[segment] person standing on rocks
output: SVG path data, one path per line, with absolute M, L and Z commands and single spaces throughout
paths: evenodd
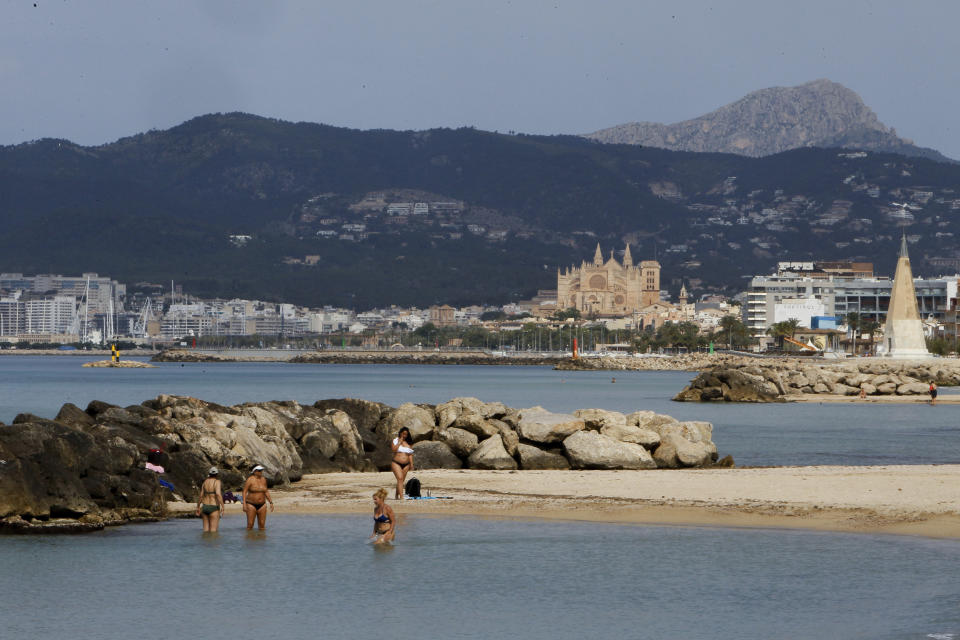
M 397 480 L 395 499 L 399 500 L 403 498 L 404 486 L 405 480 L 408 473 L 413 471 L 414 466 L 413 449 L 410 442 L 411 438 L 410 432 L 407 427 L 402 427 L 399 431 L 397 437 L 392 441 L 391 448 L 393 452 L 393 458 L 391 464 L 391 468 Z
M 225 506 L 223 500 L 221 482 L 218 477 L 219 472 L 217 467 L 211 467 L 208 472 L 208 476 L 201 485 L 200 497 L 197 504 L 196 514 L 202 518 L 203 526 L 203 532 L 217 532 L 220 520 L 223 514 Z
M 267 486 L 267 479 L 263 476 L 264 466 L 256 465 L 245 482 L 242 495 L 243 507 L 247 516 L 247 530 L 251 530 L 256 519 L 259 530 L 264 530 L 267 511 L 267 502 L 269 502 L 271 513 L 275 508 Z
M 380 488 L 373 495 L 373 500 L 375 505 L 373 517 L 374 521 L 374 529 L 370 539 L 373 544 L 381 544 L 391 542 L 395 537 L 396 517 L 391 507 L 385 504 L 385 500 L 387 493 L 386 489 Z

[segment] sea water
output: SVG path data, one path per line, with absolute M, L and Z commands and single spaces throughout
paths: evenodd
M 960 405 L 841 403 L 733 404 L 729 403 L 677 403 L 670 400 L 695 375 L 690 372 L 656 371 L 558 371 L 540 366 L 325 365 L 278 363 L 157 363 L 153 369 L 81 368 L 84 362 L 95 359 L 81 356 L 0 356 L 0 420 L 9 422 L 21 411 L 52 419 L 65 401 L 84 407 L 93 399 L 124 406 L 139 403 L 163 393 L 187 395 L 224 404 L 273 400 L 293 400 L 309 404 L 321 399 L 348 397 L 361 398 L 397 406 L 405 402 L 440 403 L 458 396 L 472 396 L 518 408 L 538 405 L 561 412 L 593 407 L 621 411 L 651 410 L 685 420 L 706 420 L 714 424 L 714 438 L 721 455 L 731 454 L 739 466 L 794 465 L 861 465 L 954 463 L 960 461 Z
M 239 515 L 227 516 L 218 535 L 203 535 L 198 520 L 127 526 L 84 536 L 0 537 L 0 626 L 3 637 L 82 638 L 281 638 L 287 640 L 326 638 L 525 638 L 549 640 L 591 638 L 700 638 L 877 639 L 949 638 L 960 632 L 960 542 L 907 537 L 766 530 L 671 527 L 411 516 L 402 518 L 396 543 L 385 550 L 364 543 L 373 525 L 367 516 L 289 516 L 269 515 L 266 533 L 245 533 Z

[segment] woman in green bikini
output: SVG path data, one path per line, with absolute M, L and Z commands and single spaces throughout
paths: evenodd
M 202 518 L 204 532 L 217 532 L 220 520 L 225 506 L 223 501 L 221 482 L 218 477 L 219 472 L 216 467 L 211 467 L 208 472 L 208 476 L 201 485 L 200 499 L 197 504 L 196 514 Z

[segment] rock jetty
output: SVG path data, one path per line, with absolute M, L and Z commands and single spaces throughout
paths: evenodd
M 567 356 L 538 353 L 517 353 L 509 355 L 498 355 L 483 351 L 389 351 L 385 350 L 329 351 L 318 351 L 295 355 L 280 349 L 273 352 L 258 351 L 255 355 L 245 355 L 234 352 L 222 353 L 177 349 L 164 351 L 151 359 L 155 362 L 250 362 L 279 361 L 303 364 L 417 364 L 440 365 L 523 365 L 552 366 L 563 360 Z
M 146 362 L 130 360 L 122 360 L 118 362 L 111 360 L 104 360 L 100 361 L 95 361 L 84 363 L 82 366 L 86 368 L 152 368 L 155 366 Z
M 658 355 L 646 355 L 636 356 L 624 354 L 595 357 L 566 358 L 553 367 L 558 370 L 642 370 L 661 371 L 665 370 L 688 371 L 698 371 L 721 365 L 737 365 L 756 362 L 757 358 L 732 354 L 689 353 L 685 354 L 664 356 Z
M 862 393 L 868 396 L 903 396 L 927 394 L 931 380 L 939 386 L 960 386 L 960 363 L 952 360 L 897 361 L 874 359 L 833 364 L 815 363 L 808 360 L 784 359 L 715 366 L 702 373 L 672 399 L 679 401 L 780 402 L 801 396 L 815 395 L 828 396 L 856 396 Z
M 0 425 L 0 531 L 89 530 L 139 519 L 164 517 L 167 500 L 194 501 L 209 467 L 217 465 L 225 489 L 239 489 L 253 464 L 264 464 L 269 485 L 293 483 L 305 474 L 341 471 L 387 471 L 392 457 L 389 442 L 403 425 L 411 430 L 417 468 L 522 470 L 531 469 L 645 469 L 711 466 L 718 459 L 710 422 L 684 422 L 646 410 L 628 414 L 591 408 L 561 415 L 539 407 L 516 409 L 471 398 L 456 398 L 440 405 L 406 404 L 396 407 L 359 399 L 320 400 L 312 405 L 283 401 L 224 406 L 188 397 L 162 395 L 138 405 L 121 407 L 95 401 L 84 410 L 66 403 L 53 421 L 22 413 L 9 425 Z M 149 450 L 162 449 L 163 477 L 145 469 Z M 173 485 L 173 492 L 160 486 L 159 477 Z

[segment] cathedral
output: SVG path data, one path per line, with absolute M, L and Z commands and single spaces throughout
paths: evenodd
M 558 270 L 557 283 L 557 309 L 574 308 L 585 314 L 594 314 L 598 316 L 623 316 L 632 314 L 660 301 L 660 264 L 656 261 L 642 261 L 635 267 L 628 244 L 625 251 L 622 264 L 617 261 L 612 252 L 610 258 L 604 261 L 599 242 L 592 263 L 582 262 L 581 266 L 568 268 L 565 272 Z

